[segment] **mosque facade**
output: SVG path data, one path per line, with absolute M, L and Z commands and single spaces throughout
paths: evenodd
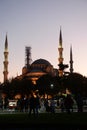
M 50 62 L 45 59 L 41 58 L 37 59 L 31 63 L 31 47 L 26 47 L 25 50 L 26 55 L 25 60 L 25 65 L 22 69 L 22 73 L 18 76 L 14 78 L 20 79 L 19 80 L 24 78 L 25 77 L 26 77 L 31 80 L 32 80 L 33 84 L 36 84 L 36 81 L 42 76 L 48 74 L 52 76 L 63 76 L 64 72 L 64 66 L 65 66 L 63 63 L 63 54 L 62 39 L 62 33 L 60 28 L 59 41 L 59 45 L 58 50 L 59 54 L 58 59 L 58 64 L 59 68 L 57 68 L 57 69 L 53 67 L 53 66 Z M 4 59 L 4 72 L 3 70 L 4 78 L 4 82 L 8 80 L 8 45 L 7 34 L 6 36 L 5 44 Z M 74 72 L 73 71 L 73 65 L 72 50 L 72 46 L 70 49 L 70 73 Z M 61 69 L 61 65 L 63 68 L 63 69 Z

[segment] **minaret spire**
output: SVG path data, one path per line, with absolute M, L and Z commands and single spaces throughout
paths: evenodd
M 62 35 L 61 28 L 60 26 L 60 31 L 59 42 L 59 46 L 62 47 Z
M 70 48 L 70 73 L 73 73 L 73 60 L 72 49 L 72 45 Z
M 63 64 L 63 53 L 62 40 L 62 35 L 61 26 L 60 28 L 59 41 L 59 49 L 58 47 L 59 55 L 59 59 L 58 57 L 59 65 L 58 63 L 59 67 L 59 76 L 63 76 L 63 69 L 61 69 L 61 67 Z
M 8 79 L 8 52 L 9 54 L 8 49 L 8 42 L 7 35 L 6 33 L 5 44 L 4 57 L 4 63 L 3 61 L 4 67 L 4 72 L 3 70 L 4 77 L 4 81 L 5 83 Z

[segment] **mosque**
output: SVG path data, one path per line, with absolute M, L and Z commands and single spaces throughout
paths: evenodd
M 33 84 L 36 84 L 36 81 L 42 76 L 48 74 L 52 76 L 63 76 L 65 73 L 64 69 L 65 70 L 68 66 L 63 64 L 63 59 L 64 61 L 63 54 L 62 39 L 62 32 L 60 27 L 59 41 L 59 45 L 58 50 L 59 54 L 58 61 L 58 65 L 59 69 L 58 67 L 57 69 L 53 67 L 53 66 L 50 62 L 45 59 L 43 59 L 41 58 L 34 61 L 33 62 L 32 64 L 31 61 L 31 47 L 26 47 L 25 50 L 25 56 L 26 54 L 25 61 L 25 65 L 22 69 L 22 74 L 18 75 L 20 76 L 14 77 L 20 80 L 24 78 L 24 77 L 28 77 L 27 78 L 32 80 Z M 7 36 L 6 34 L 5 45 L 4 56 L 4 60 L 3 65 L 4 63 L 4 69 L 3 73 L 4 77 L 4 81 L 5 83 L 8 79 L 8 54 L 9 54 L 8 47 L 8 41 Z M 71 70 L 67 73 L 73 73 L 73 61 L 72 50 L 72 46 L 70 49 L 70 69 L 68 70 Z

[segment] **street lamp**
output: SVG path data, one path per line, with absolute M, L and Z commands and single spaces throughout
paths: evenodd
M 54 86 L 54 85 L 52 83 L 50 86 L 52 90 Z

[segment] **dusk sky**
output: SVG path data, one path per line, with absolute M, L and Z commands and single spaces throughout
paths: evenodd
M 16 77 L 18 75 L 16 74 L 21 75 L 22 71 L 22 69 L 25 65 L 25 47 L 27 46 L 31 46 L 31 56 L 32 60 L 31 64 L 34 60 L 41 58 L 48 60 L 54 67 L 54 68 L 58 68 L 58 61 L 59 53 L 58 51 L 59 39 L 60 25 L 62 30 L 63 46 L 64 49 L 63 54 L 64 60 L 64 64 L 69 64 L 70 58 L 70 46 L 72 45 L 73 58 L 74 64 L 73 62 L 74 72 L 76 72 L 82 74 L 82 75 L 87 76 L 87 27 L 87 0 L 0 0 L 0 82 L 3 82 L 3 72 L 4 68 L 3 64 L 4 58 L 3 51 L 4 53 L 4 47 L 6 34 L 7 32 L 8 40 L 8 48 L 9 52 L 8 59 L 9 62 L 8 67 L 9 75 L 8 73 L 8 78 Z M 69 70 L 68 68 L 67 71 Z

